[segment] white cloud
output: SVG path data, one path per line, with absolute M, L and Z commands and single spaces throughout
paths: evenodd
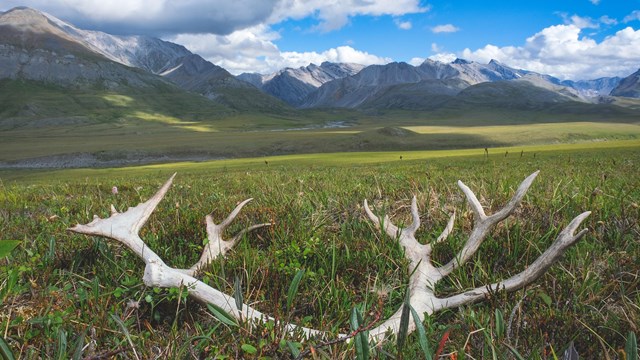
M 640 10 L 634 10 L 633 12 L 626 16 L 625 17 L 623 20 L 624 23 L 628 23 L 628 22 L 640 20 Z
M 456 32 L 460 30 L 459 28 L 451 24 L 447 24 L 443 25 L 440 25 L 436 26 L 431 29 L 433 33 L 451 33 Z
M 600 5 L 599 4 L 601 0 L 589 0 L 592 4 L 596 5 Z
M 437 53 L 439 53 L 443 51 L 441 47 L 436 43 L 435 42 L 431 44 L 431 51 Z
M 599 19 L 600 22 L 606 25 L 616 25 L 618 22 L 619 21 L 606 15 L 602 16 Z
M 318 22 L 314 29 L 322 31 L 334 31 L 346 25 L 350 17 L 359 16 L 380 16 L 384 15 L 399 16 L 412 13 L 420 13 L 428 11 L 429 7 L 421 6 L 420 0 L 234 0 L 104 0 L 3 0 L 0 9 L 7 9 L 17 6 L 28 6 L 44 11 L 83 28 L 123 34 L 148 34 L 168 36 L 181 33 L 209 33 L 225 35 L 235 31 L 259 25 L 271 25 L 290 19 L 316 18 Z
M 412 23 L 409 21 L 402 21 L 398 19 L 395 19 L 394 22 L 399 29 L 406 30 L 410 30 L 412 27 Z
M 429 10 L 429 6 L 421 6 L 420 0 L 396 0 L 394 1 L 384 0 L 281 0 L 275 7 L 272 15 L 269 20 L 270 23 L 277 23 L 287 18 L 296 19 L 300 19 L 312 16 L 316 18 L 319 22 L 314 28 L 314 30 L 325 32 L 336 30 L 346 25 L 349 21 L 350 17 L 362 15 L 375 16 L 389 15 L 396 16 L 400 16 L 413 13 L 422 13 Z
M 422 64 L 426 59 L 425 58 L 417 57 L 413 57 L 408 63 L 413 66 L 418 66 Z
M 454 61 L 458 56 L 452 53 L 439 53 L 429 56 L 428 58 L 435 61 L 439 61 L 445 63 L 449 63 Z
M 599 27 L 599 24 L 589 17 L 583 17 L 576 15 L 574 15 L 568 18 L 565 18 L 565 22 L 576 26 L 581 29 L 586 28 L 594 28 L 594 29 Z
M 580 37 L 581 29 L 573 24 L 548 27 L 528 38 L 523 46 L 512 46 L 498 47 L 491 44 L 476 50 L 465 49 L 459 55 L 463 58 L 485 63 L 494 59 L 514 67 L 521 68 L 551 75 L 564 79 L 592 79 L 608 76 L 618 76 L 632 73 L 640 67 L 640 31 L 627 27 L 608 37 L 599 43 L 588 37 Z M 438 54 L 434 57 L 444 57 L 451 54 Z
M 236 30 L 262 24 L 272 13 L 278 0 L 192 0 L 186 1 L 166 0 L 3 0 L 2 7 L 7 8 L 15 6 L 29 6 L 49 13 L 82 28 L 90 29 L 122 34 L 141 34 L 164 35 L 180 33 L 205 33 L 228 34 Z
M 182 44 L 191 51 L 198 54 L 217 65 L 221 66 L 234 74 L 239 74 L 245 72 L 257 72 L 266 74 L 275 72 L 285 67 L 291 67 L 295 68 L 308 65 L 312 63 L 319 64 L 324 61 L 337 62 L 351 62 L 365 65 L 389 63 L 393 59 L 381 57 L 355 49 L 350 46 L 341 46 L 320 52 L 281 52 L 273 41 L 279 38 L 279 34 L 271 30 L 265 24 L 251 28 L 237 31 L 227 36 L 207 34 L 182 34 L 166 40 Z

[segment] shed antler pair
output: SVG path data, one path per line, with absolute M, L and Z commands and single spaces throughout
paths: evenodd
M 484 239 L 493 227 L 514 212 L 539 172 L 535 172 L 521 183 L 512 199 L 500 210 L 492 215 L 486 215 L 475 194 L 459 180 L 458 185 L 465 194 L 474 214 L 474 226 L 465 245 L 453 259 L 443 266 L 435 266 L 431 260 L 432 244 L 420 244 L 414 236 L 420 225 L 419 215 L 415 196 L 411 203 L 412 224 L 404 228 L 399 228 L 386 217 L 381 221 L 371 210 L 365 199 L 364 204 L 366 213 L 373 223 L 393 239 L 397 239 L 402 246 L 412 272 L 409 280 L 410 302 L 423 321 L 425 316 L 446 308 L 452 308 L 483 299 L 487 293 L 501 289 L 513 291 L 532 283 L 560 258 L 566 249 L 585 235 L 588 230 L 584 229 L 576 233 L 577 229 L 590 212 L 585 212 L 576 217 L 561 232 L 548 249 L 523 271 L 503 281 L 440 299 L 434 293 L 435 284 L 467 261 L 477 250 Z M 238 319 L 265 321 L 272 318 L 246 304 L 238 309 L 232 296 L 225 294 L 195 278 L 199 270 L 232 247 L 245 232 L 271 224 L 260 224 L 246 228 L 230 240 L 222 240 L 222 233 L 250 199 L 241 202 L 224 221 L 218 225 L 214 224 L 211 215 L 206 216 L 208 242 L 199 261 L 189 269 L 170 268 L 156 253 L 149 249 L 139 236 L 140 230 L 172 184 L 175 173 L 150 200 L 119 214 L 112 205 L 110 218 L 102 219 L 96 216 L 93 221 L 85 225 L 77 225 L 69 230 L 79 233 L 110 238 L 123 243 L 141 258 L 146 264 L 143 280 L 147 286 L 162 287 L 185 287 L 189 294 L 201 302 L 217 305 Z M 381 341 L 388 332 L 398 333 L 402 308 L 369 333 L 370 340 Z M 326 334 L 322 331 L 306 328 L 292 324 L 285 324 L 287 330 L 291 332 L 298 330 L 309 336 Z M 451 217 L 445 229 L 435 242 L 444 241 L 453 229 L 455 212 Z M 415 324 L 410 322 L 409 331 L 415 330 Z

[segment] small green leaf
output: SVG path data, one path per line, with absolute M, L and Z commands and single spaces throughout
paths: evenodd
M 362 331 L 355 335 L 356 358 L 359 360 L 365 360 L 369 359 L 369 353 L 368 332 Z M 362 326 L 363 320 L 359 310 L 355 307 L 353 307 L 351 315 L 351 327 L 353 331 L 357 330 Z
M 301 344 L 288 341 L 287 340 L 286 344 L 291 354 L 294 358 L 297 358 L 299 356 L 300 352 L 299 348 L 297 347 Z
M 410 311 L 410 290 L 411 289 L 407 288 L 401 314 L 400 323 L 397 338 L 397 347 L 399 352 L 402 353 L 408 332 L 409 321 Z
M 56 358 L 62 360 L 66 359 L 67 357 L 67 336 L 66 331 L 64 331 L 61 327 L 58 331 L 57 338 L 57 352 L 56 350 L 57 355 Z
M 14 354 L 13 353 L 6 342 L 3 337 L 0 337 L 0 354 L 2 358 L 2 359 L 9 360 L 15 360 Z
M 640 360 L 638 356 L 638 350 L 637 339 L 635 333 L 631 331 L 629 331 L 626 342 L 625 347 L 626 360 Z
M 19 245 L 21 241 L 19 240 L 0 240 L 0 258 L 5 257 L 9 255 L 13 249 Z
M 245 352 L 249 354 L 254 354 L 257 352 L 257 348 L 252 345 L 248 344 L 242 344 L 241 347 L 241 349 Z
M 503 315 L 501 310 L 499 309 L 495 309 L 495 321 L 496 335 L 498 339 L 500 339 L 504 337 L 505 330 L 504 321 Z
M 153 301 L 153 297 L 149 294 L 148 293 L 145 297 L 145 301 L 148 303 L 152 303 Z
M 224 310 L 218 306 L 213 304 L 207 304 L 208 309 L 209 309 L 214 316 L 223 323 L 230 326 L 237 327 L 239 326 L 235 318 L 234 318 Z
M 79 335 L 74 344 L 75 349 L 73 353 L 72 360 L 79 360 L 83 358 L 82 355 L 86 334 L 86 330 Z
M 505 347 L 506 345 L 507 347 L 518 360 L 525 360 L 523 356 L 511 345 L 507 343 L 505 343 Z
M 241 282 L 240 277 L 236 276 L 234 280 L 234 298 L 236 306 L 238 310 L 242 311 L 243 303 L 242 283 Z
M 298 290 L 299 284 L 305 272 L 304 270 L 298 270 L 291 283 L 287 294 L 287 308 L 288 312 L 291 308 L 291 305 L 296 295 Z
M 538 294 L 539 298 L 548 306 L 551 306 L 552 304 L 552 300 L 550 296 L 545 293 L 541 291 L 539 291 Z

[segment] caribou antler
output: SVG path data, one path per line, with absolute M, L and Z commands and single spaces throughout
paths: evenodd
M 247 319 L 260 321 L 275 320 L 246 304 L 242 304 L 242 309 L 238 308 L 233 297 L 223 293 L 201 281 L 193 277 L 205 266 L 220 255 L 225 255 L 246 232 L 272 224 L 266 223 L 251 226 L 241 231 L 230 240 L 222 240 L 222 234 L 227 226 L 233 221 L 243 206 L 253 199 L 248 199 L 240 203 L 222 223 L 214 224 L 211 214 L 207 215 L 205 219 L 207 227 L 208 241 L 198 262 L 188 269 L 178 269 L 170 267 L 153 251 L 149 249 L 140 237 L 138 233 L 169 189 L 176 174 L 174 173 L 164 185 L 147 201 L 129 209 L 123 213 L 117 212 L 115 208 L 111 205 L 111 217 L 104 219 L 94 216 L 93 221 L 85 225 L 80 224 L 68 229 L 73 232 L 110 238 L 124 244 L 146 263 L 143 279 L 146 286 L 161 287 L 185 287 L 189 294 L 203 303 L 213 304 L 218 306 L 239 320 Z M 317 335 L 323 332 L 291 324 L 285 324 L 288 332 L 301 331 L 307 336 Z
M 488 292 L 500 289 L 511 291 L 524 287 L 537 279 L 563 254 L 564 250 L 585 235 L 586 228 L 575 235 L 577 229 L 590 212 L 586 212 L 576 217 L 560 234 L 551 246 L 525 270 L 501 282 L 478 288 L 445 298 L 438 298 L 434 292 L 435 284 L 469 259 L 476 251 L 491 228 L 511 214 L 524 196 L 538 172 L 525 179 L 507 205 L 495 214 L 487 216 L 472 191 L 461 182 L 457 183 L 465 194 L 474 212 L 476 222 L 468 240 L 456 257 L 443 266 L 437 267 L 431 262 L 431 244 L 420 244 L 415 238 L 415 234 L 420 225 L 419 215 L 415 196 L 411 204 L 412 224 L 404 228 L 398 228 L 386 216 L 382 222 L 370 209 L 365 199 L 364 203 L 365 211 L 371 220 L 391 237 L 398 240 L 404 249 L 412 271 L 409 282 L 410 302 L 423 321 L 425 316 L 446 308 L 451 308 L 482 299 Z M 142 241 L 138 233 L 172 184 L 175 173 L 158 191 L 154 196 L 147 201 L 120 214 L 112 205 L 110 218 L 103 219 L 95 216 L 93 221 L 85 225 L 77 225 L 69 229 L 74 232 L 111 238 L 124 244 L 146 263 L 143 280 L 147 286 L 164 287 L 185 287 L 189 294 L 201 302 L 217 305 L 239 320 L 245 319 L 258 321 L 275 320 L 246 304 L 238 308 L 233 297 L 223 293 L 196 279 L 197 273 L 219 255 L 224 255 L 245 232 L 271 224 L 259 224 L 246 228 L 229 240 L 222 240 L 223 231 L 251 199 L 246 200 L 239 204 L 225 220 L 218 225 L 214 223 L 211 215 L 206 216 L 208 240 L 200 260 L 189 269 L 178 269 L 170 267 Z M 381 341 L 387 332 L 398 333 L 402 308 L 380 325 L 369 332 L 370 340 Z M 321 335 L 325 332 L 290 324 L 283 324 L 288 332 L 301 331 L 307 336 Z M 435 242 L 444 241 L 453 228 L 455 211 L 445 229 Z M 412 321 L 409 326 L 410 332 L 416 327 Z
M 487 294 L 498 290 L 513 291 L 521 288 L 535 281 L 554 263 L 559 259 L 567 248 L 576 242 L 587 233 L 587 228 L 575 233 L 584 219 L 590 215 L 589 211 L 580 214 L 562 231 L 548 249 L 533 262 L 528 268 L 506 280 L 467 291 L 444 298 L 438 298 L 434 292 L 435 284 L 467 261 L 475 252 L 493 227 L 513 213 L 539 172 L 538 170 L 523 181 L 512 198 L 502 209 L 490 216 L 486 215 L 480 203 L 473 192 L 459 180 L 458 185 L 465 194 L 474 214 L 474 226 L 464 246 L 453 259 L 443 266 L 436 266 L 431 262 L 432 244 L 419 244 L 414 235 L 420 226 L 420 222 L 415 195 L 411 203 L 412 224 L 404 228 L 399 228 L 392 223 L 386 215 L 382 222 L 383 229 L 392 239 L 397 239 L 405 251 L 405 256 L 409 261 L 409 266 L 412 273 L 409 282 L 410 302 L 423 322 L 425 314 L 429 315 L 443 309 L 456 307 L 483 299 Z M 370 331 L 370 339 L 375 340 L 382 340 L 388 331 L 395 333 L 399 330 L 402 307 L 397 312 L 380 325 Z M 452 231 L 455 213 L 451 215 L 447 226 L 435 242 L 443 241 Z M 381 227 L 381 220 L 370 210 L 366 199 L 363 205 L 368 216 L 377 227 Z M 412 320 L 409 325 L 409 331 L 413 331 L 416 327 Z

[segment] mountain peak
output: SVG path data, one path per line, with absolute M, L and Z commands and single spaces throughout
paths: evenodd
M 0 25 L 7 25 L 15 27 L 22 27 L 30 25 L 32 26 L 37 25 L 42 25 L 47 24 L 51 25 L 48 20 L 44 13 L 28 7 L 20 6 L 11 9 L 5 12 L 0 14 Z
M 470 64 L 473 62 L 464 59 L 458 58 L 457 58 L 451 63 L 454 64 L 462 64 L 460 65 L 466 64 Z

